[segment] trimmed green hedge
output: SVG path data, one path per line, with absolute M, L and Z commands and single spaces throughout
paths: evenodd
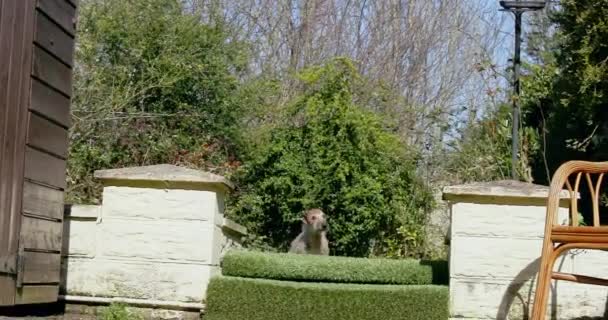
M 449 315 L 448 308 L 448 287 L 433 285 L 373 285 L 293 282 L 259 279 L 251 279 L 220 276 L 211 279 L 207 292 L 205 320 L 308 320 L 312 319 L 343 320 L 447 320 Z
M 418 285 L 431 284 L 447 284 L 449 280 L 447 261 L 421 261 L 412 259 L 404 260 L 356 258 L 276 253 L 266 253 L 241 250 L 234 250 L 227 253 L 224 257 L 222 263 L 222 274 L 227 276 L 281 280 L 315 282 L 378 284 Z

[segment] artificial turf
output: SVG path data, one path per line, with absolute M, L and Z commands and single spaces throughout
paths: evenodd
M 278 253 L 266 253 L 242 250 L 233 250 L 226 253 L 222 261 L 222 274 L 226 276 L 308 282 L 356 283 L 367 284 L 423 285 L 428 284 L 448 284 L 448 266 L 446 261 L 422 261 L 411 259 L 400 260 L 392 259 L 377 259 L 305 255 Z
M 219 276 L 211 279 L 207 291 L 206 309 L 203 320 L 310 320 L 314 319 L 337 320 L 355 319 L 362 320 L 448 320 L 448 287 L 435 285 L 383 285 L 361 284 L 313 283 Z

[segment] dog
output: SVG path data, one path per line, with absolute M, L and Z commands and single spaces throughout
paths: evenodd
M 297 254 L 329 255 L 329 245 L 326 235 L 328 231 L 328 223 L 324 213 L 321 209 L 315 208 L 306 211 L 302 220 L 302 231 L 291 243 L 289 252 Z

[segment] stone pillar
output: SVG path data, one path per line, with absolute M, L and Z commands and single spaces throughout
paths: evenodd
M 221 176 L 171 165 L 157 165 L 153 166 L 96 171 L 95 177 L 104 183 L 102 206 L 92 207 L 74 206 L 68 218 L 66 238 L 67 254 L 65 292 L 69 296 L 120 297 L 132 299 L 181 303 L 202 303 L 205 297 L 206 287 L 210 277 L 219 273 L 220 257 L 230 244 L 238 244 L 238 236 L 246 233 L 246 229 L 224 217 L 224 198 L 234 186 Z
M 498 181 L 446 187 L 443 197 L 449 203 L 451 218 L 450 243 L 450 283 L 451 317 L 469 319 L 528 319 L 523 315 L 530 312 L 539 264 L 546 214 L 547 187 L 513 181 Z M 583 316 L 603 316 L 608 292 L 606 288 L 559 281 L 553 282 L 555 293 L 551 295 L 549 313 L 552 319 L 571 319 Z M 558 260 L 555 270 L 608 277 L 608 257 L 602 252 L 577 251 L 564 256 Z M 559 212 L 559 221 L 565 224 L 568 220 L 569 194 L 564 191 Z

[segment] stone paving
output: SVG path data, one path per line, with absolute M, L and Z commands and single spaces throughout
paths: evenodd
M 63 304 L 52 304 L 50 305 L 26 306 L 15 308 L 0 308 L 0 320 L 16 319 L 19 320 L 92 320 L 101 319 L 101 311 L 105 308 L 104 306 Z M 145 319 L 162 320 L 201 320 L 201 315 L 195 312 L 175 311 L 155 309 L 136 308 L 137 312 Z
M 59 315 L 57 316 L 18 316 L 20 317 L 10 316 L 6 317 L 4 316 L 0 316 L 0 320 L 14 319 L 23 320 L 94 320 L 98 319 L 97 316 L 93 316 L 91 315 L 87 316 L 83 315 Z
M 0 320 L 87 320 L 94 320 L 101 319 L 101 310 L 105 307 L 85 305 L 44 305 L 33 307 L 32 306 L 16 308 L 0 308 Z M 166 320 L 204 320 L 204 318 L 195 313 L 184 313 L 175 311 L 144 309 L 137 309 L 142 313 L 143 319 Z M 569 320 L 597 320 L 608 319 L 608 317 L 580 317 Z
M 23 306 L 11 308 L 0 308 L 0 320 L 11 319 L 29 320 L 32 319 L 43 320 L 41 319 L 50 320 L 91 320 L 98 319 L 96 311 L 92 311 L 97 308 L 87 310 L 82 308 L 78 308 L 68 307 L 64 304 L 48 304 L 33 306 Z M 80 311 L 85 311 L 84 313 Z

